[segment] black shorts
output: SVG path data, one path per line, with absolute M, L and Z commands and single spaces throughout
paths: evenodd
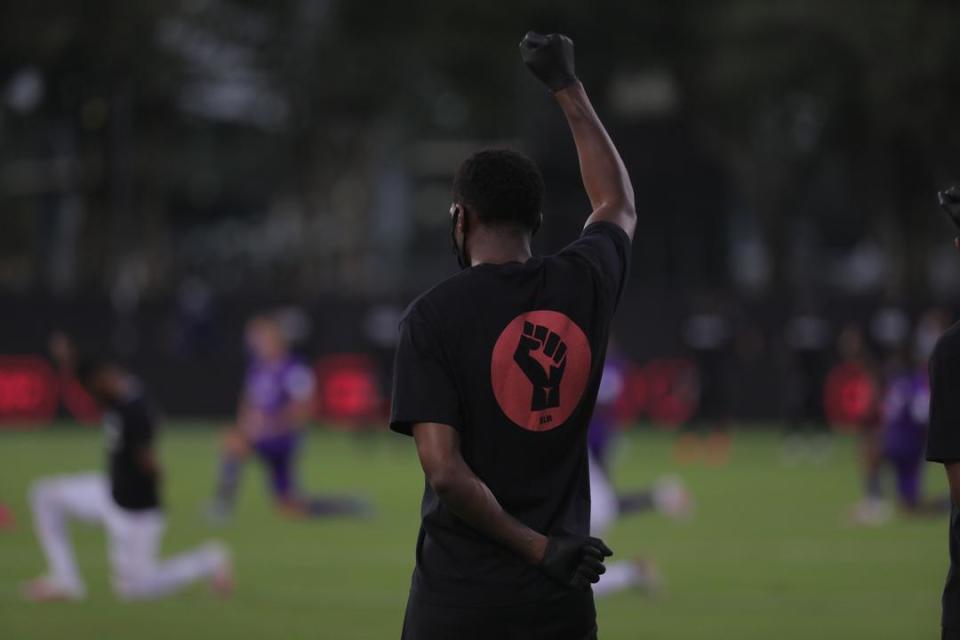
M 443 606 L 424 602 L 412 591 L 408 601 L 401 640 L 597 640 L 596 615 L 592 592 L 573 592 L 563 597 L 534 604 L 495 607 Z

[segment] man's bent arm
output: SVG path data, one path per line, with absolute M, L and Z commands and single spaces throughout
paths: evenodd
M 583 183 L 593 210 L 586 224 L 601 221 L 607 221 L 620 226 L 632 240 L 636 224 L 636 216 L 633 186 L 620 155 L 592 106 L 581 82 L 576 82 L 554 94 L 565 115 L 572 132 L 577 149 Z
M 960 462 L 949 462 L 944 465 L 946 470 L 952 503 L 955 505 L 960 505 Z
M 519 521 L 504 510 L 488 487 L 468 466 L 461 456 L 459 435 L 456 430 L 448 425 L 436 423 L 416 423 L 413 427 L 413 433 L 422 467 L 429 483 L 443 504 L 474 529 L 516 553 L 532 565 L 542 561 L 546 550 L 547 538 Z

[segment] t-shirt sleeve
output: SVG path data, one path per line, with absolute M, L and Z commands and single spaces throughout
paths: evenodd
M 960 461 L 960 391 L 960 357 L 950 357 L 938 356 L 936 352 L 930 363 L 930 419 L 926 455 L 928 461 L 945 463 Z
M 625 231 L 613 223 L 602 221 L 593 223 L 585 227 L 579 239 L 567 246 L 559 255 L 580 260 L 588 266 L 596 282 L 614 309 L 618 305 L 625 287 L 630 267 L 631 243 Z
M 412 425 L 422 422 L 432 422 L 446 424 L 459 430 L 461 426 L 460 402 L 450 363 L 444 350 L 439 326 L 424 309 L 426 302 L 422 301 L 413 306 L 400 325 L 400 337 L 397 348 L 394 365 L 390 429 L 399 433 L 412 435 Z

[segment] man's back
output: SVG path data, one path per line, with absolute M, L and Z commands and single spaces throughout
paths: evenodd
M 396 393 L 391 428 L 407 433 L 414 422 L 432 421 L 450 425 L 459 431 L 463 459 L 496 496 L 505 510 L 534 530 L 552 534 L 588 535 L 589 524 L 589 489 L 585 436 L 599 386 L 611 320 L 628 270 L 630 241 L 621 228 L 605 222 L 588 226 L 582 237 L 557 255 L 531 258 L 527 263 L 481 264 L 454 276 L 416 300 L 405 317 L 396 366 Z M 564 594 L 566 589 L 485 536 L 481 536 L 443 506 L 428 484 L 424 497 L 414 587 L 426 599 L 440 603 L 511 604 L 543 600 Z
M 591 209 L 582 237 L 554 257 L 532 258 L 530 244 L 543 219 L 544 182 L 534 162 L 509 148 L 478 151 L 463 161 L 454 175 L 450 216 L 452 245 L 463 273 L 439 285 L 416 301 L 402 320 L 395 364 L 391 429 L 412 435 L 426 482 L 414 577 L 404 621 L 403 638 L 416 640 L 512 638 L 596 639 L 596 613 L 590 588 L 605 570 L 604 559 L 613 553 L 602 540 L 589 535 L 590 503 L 586 443 L 587 427 L 596 398 L 612 315 L 623 290 L 636 218 L 633 191 L 626 168 L 574 73 L 573 42 L 558 33 L 545 36 L 530 32 L 519 45 L 524 63 L 553 93 L 571 128 Z

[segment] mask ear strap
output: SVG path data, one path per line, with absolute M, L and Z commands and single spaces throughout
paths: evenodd
M 462 231 L 462 244 L 460 254 L 460 262 L 461 269 L 466 269 L 471 266 L 471 261 L 468 249 L 468 239 L 469 219 L 465 210 L 461 205 L 460 210 L 460 215 Z
M 467 249 L 467 242 L 468 220 L 462 205 L 454 205 L 454 213 L 452 217 L 451 238 L 454 253 L 457 258 L 458 264 L 462 270 L 470 267 L 470 261 Z M 461 223 L 463 239 L 462 246 L 458 246 L 456 239 L 456 230 L 458 221 Z

